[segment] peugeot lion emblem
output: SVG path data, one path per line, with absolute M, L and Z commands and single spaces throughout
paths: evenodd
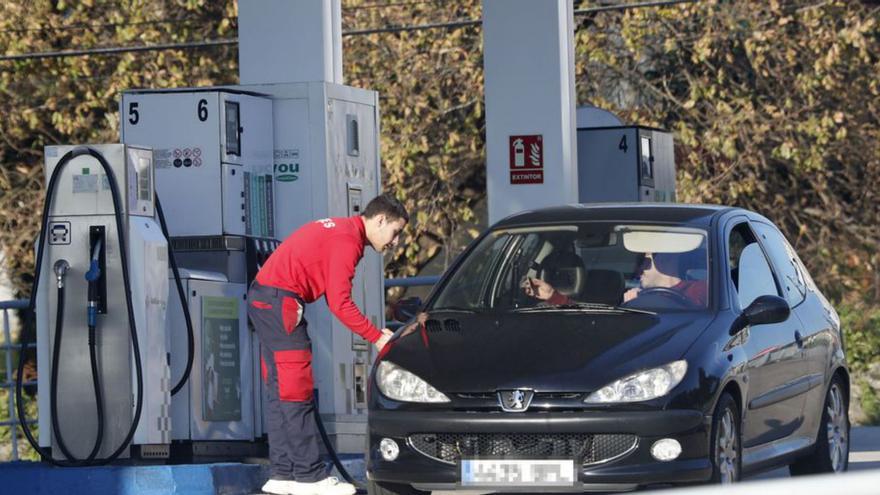
M 498 394 L 499 403 L 503 411 L 510 412 L 523 412 L 527 410 L 534 395 L 533 390 L 518 389 L 514 390 L 499 391 Z

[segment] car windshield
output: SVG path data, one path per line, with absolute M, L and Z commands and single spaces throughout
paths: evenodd
M 707 233 L 701 229 L 683 226 L 626 224 L 601 222 L 500 229 L 487 234 L 459 265 L 431 302 L 429 309 L 437 310 L 450 309 L 474 311 L 543 311 L 638 310 L 660 312 L 704 310 L 708 304 Z

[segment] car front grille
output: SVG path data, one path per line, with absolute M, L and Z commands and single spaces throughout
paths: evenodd
M 576 399 L 582 396 L 584 394 L 573 392 L 535 392 L 533 399 L 533 402 L 541 400 L 567 400 Z M 498 392 L 480 392 L 466 393 L 462 392 L 455 395 L 458 397 L 464 399 L 492 400 L 497 401 L 498 399 Z
M 635 449 L 638 440 L 637 436 L 629 434 L 590 434 L 570 433 L 552 434 L 530 433 L 493 433 L 475 434 L 453 433 L 423 433 L 410 435 L 409 440 L 411 446 L 424 455 L 443 462 L 454 464 L 463 458 L 518 458 L 522 459 L 567 458 L 578 460 L 585 466 L 605 462 L 623 455 Z

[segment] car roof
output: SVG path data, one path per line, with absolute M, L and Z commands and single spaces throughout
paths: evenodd
M 496 223 L 493 228 L 538 224 L 589 221 L 607 221 L 665 223 L 687 223 L 708 226 L 713 218 L 738 209 L 727 206 L 673 203 L 653 203 L 642 202 L 632 203 L 571 204 L 524 211 L 509 216 Z

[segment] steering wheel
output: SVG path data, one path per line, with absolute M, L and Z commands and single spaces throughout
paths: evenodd
M 631 302 L 646 296 L 656 295 L 673 299 L 675 303 L 686 308 L 692 308 L 697 306 L 694 302 L 689 299 L 679 291 L 670 288 L 662 287 L 643 288 L 639 293 L 637 298 L 630 301 Z

